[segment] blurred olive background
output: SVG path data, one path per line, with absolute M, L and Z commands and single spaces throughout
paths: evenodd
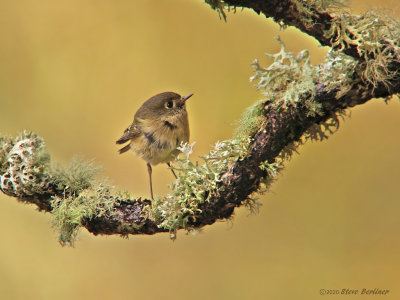
M 237 209 L 233 222 L 221 222 L 205 228 L 203 232 L 195 236 L 179 233 L 177 241 L 171 242 L 167 234 L 151 236 L 134 236 L 127 240 L 116 236 L 93 236 L 82 229 L 75 248 L 61 248 L 50 224 L 50 214 L 38 213 L 33 205 L 24 205 L 0 193 L 0 299 L 318 299 L 320 289 L 391 289 L 384 299 L 399 299 L 400 253 L 399 189 L 400 165 L 399 117 L 400 105 L 396 98 L 386 105 L 381 98 L 351 110 L 351 118 L 342 123 L 339 132 L 324 142 L 306 144 L 291 161 L 270 192 L 259 198 L 263 205 L 258 215 L 250 215 L 246 208 Z M 116 1 L 94 0 L 81 1 L 25 0 L 1 0 L 0 5 L 0 132 L 13 135 L 25 129 L 32 130 L 44 138 L 54 160 L 66 165 L 74 155 L 80 155 L 102 166 L 101 176 L 107 177 L 118 187 L 129 190 L 136 195 L 149 196 L 147 170 L 144 162 L 131 154 L 118 156 L 115 141 L 130 123 L 137 108 L 153 94 L 169 90 L 184 94 L 195 93 L 188 103 L 192 135 L 191 140 L 196 142 L 194 158 L 205 153 L 216 141 L 229 138 L 242 111 L 261 96 L 248 81 L 253 72 L 249 64 L 256 58 L 267 64 L 264 52 L 278 52 L 279 46 L 273 37 L 279 35 L 291 51 L 310 49 L 313 63 L 319 64 L 328 49 L 319 47 L 315 41 L 294 29 L 280 30 L 278 25 L 246 9 L 230 15 L 226 24 L 201 0 Z M 155 194 L 166 194 L 173 177 L 165 166 L 156 166 L 153 172 Z M 396 1 L 360 1 L 353 1 L 354 12 L 361 12 L 374 5 L 393 8 Z M 348 298 L 373 299 L 368 296 L 352 296 Z

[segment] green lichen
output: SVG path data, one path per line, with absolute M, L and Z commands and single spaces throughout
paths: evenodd
M 309 2 L 319 10 L 323 11 L 324 12 L 330 12 L 335 11 L 338 9 L 342 9 L 345 7 L 347 7 L 349 0 L 313 0 L 311 1 L 306 1 Z
M 400 35 L 400 21 L 392 17 L 390 12 L 381 10 L 379 11 L 371 10 L 359 16 L 353 15 L 347 12 L 343 12 L 335 16 L 333 20 L 329 31 L 325 32 L 325 36 L 331 39 L 331 44 L 336 51 L 342 51 L 350 46 L 355 47 L 358 54 L 364 60 L 360 64 L 359 71 L 361 78 L 375 88 L 381 84 L 389 87 L 390 81 L 399 76 L 399 71 L 390 68 L 391 64 L 400 62 L 400 43 L 398 38 Z
M 106 214 L 113 214 L 116 206 L 123 199 L 132 199 L 131 195 L 127 192 L 115 192 L 114 187 L 108 184 L 106 180 L 99 180 L 96 176 L 100 168 L 95 166 L 93 161 L 85 161 L 80 158 L 73 158 L 68 166 L 64 167 L 59 165 L 53 167 L 48 171 L 52 182 L 55 183 L 58 189 L 64 190 L 64 195 L 52 197 L 51 206 L 52 204 L 52 220 L 53 226 L 59 233 L 59 241 L 62 246 L 68 245 L 73 246 L 78 233 L 84 222 L 91 219 L 95 216 L 100 217 Z
M 346 0 L 309 0 L 305 1 L 299 0 L 292 0 L 292 1 L 296 6 L 299 13 L 312 17 L 315 13 L 315 11 L 318 11 L 324 13 L 331 13 L 342 9 L 347 6 L 348 1 Z
M 7 162 L 8 158 L 8 154 L 12 148 L 12 146 L 14 143 L 12 138 L 7 136 L 1 136 L 0 139 L 0 175 L 5 173 L 6 171 L 7 173 L 8 167 L 9 167 Z
M 59 243 L 64 246 L 67 245 L 73 246 L 75 240 L 84 220 L 93 218 L 95 216 L 100 217 L 106 214 L 112 214 L 114 210 L 117 201 L 116 197 L 112 195 L 111 190 L 112 188 L 106 184 L 102 183 L 97 183 L 96 186 L 83 190 L 78 194 L 73 193 L 63 197 L 55 196 L 52 199 L 51 204 L 53 208 L 52 213 L 52 221 L 53 225 L 59 232 Z
M 302 17 L 301 18 L 304 25 L 308 28 L 310 28 L 316 24 L 316 20 L 315 16 L 316 12 L 323 13 L 333 14 L 337 12 L 342 10 L 347 4 L 348 0 L 306 0 L 308 1 L 302 0 L 294 0 L 290 1 L 295 5 L 298 15 Z M 286 28 L 285 20 L 282 20 L 279 22 L 282 28 Z
M 354 74 L 358 74 L 357 73 L 360 67 L 359 62 L 355 59 L 340 52 L 330 49 L 326 55 L 324 63 L 318 66 L 317 75 L 321 82 L 325 82 L 325 89 L 328 91 L 335 91 L 336 93 L 335 97 L 339 99 L 352 89 L 353 86 L 362 80 L 355 78 Z
M 51 168 L 50 173 L 53 182 L 55 182 L 60 189 L 65 189 L 72 193 L 78 193 L 83 190 L 91 188 L 97 181 L 96 176 L 98 173 L 100 168 L 95 166 L 94 161 L 86 161 L 79 157 L 75 157 L 71 160 L 70 164 L 66 167 L 60 165 L 56 165 Z
M 307 50 L 302 51 L 296 56 L 291 52 L 286 51 L 285 46 L 278 37 L 276 39 L 281 45 L 280 53 L 273 54 L 266 54 L 266 56 L 272 58 L 273 62 L 266 68 L 261 67 L 257 59 L 252 65 L 256 74 L 250 78 L 250 82 L 256 82 L 255 87 L 259 89 L 266 99 L 270 99 L 275 105 L 281 109 L 285 109 L 289 107 L 294 107 L 300 103 L 308 108 L 308 116 L 314 116 L 321 113 L 321 104 L 313 100 L 316 94 L 316 81 L 317 69 L 310 64 L 310 56 Z
M 262 193 L 269 190 L 269 189 L 271 185 L 277 178 L 281 171 L 283 170 L 284 166 L 284 160 L 280 159 L 277 159 L 273 162 L 271 162 L 265 161 L 260 164 L 260 169 L 266 171 L 267 175 L 263 178 L 261 183 L 264 185 L 261 190 Z
M 182 152 L 173 163 L 173 167 L 179 174 L 178 179 L 170 185 L 172 193 L 161 200 L 156 201 L 154 206 L 161 221 L 159 227 L 169 230 L 172 238 L 175 238 L 176 230 L 180 228 L 191 229 L 186 225 L 190 219 L 194 220 L 197 214 L 202 213 L 198 206 L 209 199 L 213 193 L 218 193 L 217 187 L 222 178 L 220 177 L 222 172 L 239 159 L 245 157 L 248 151 L 247 147 L 249 142 L 245 143 L 241 140 L 234 139 L 215 143 L 216 144 L 209 154 L 201 157 L 204 163 L 192 162 L 189 157 L 193 150 L 194 145 L 184 144 L 179 148 Z
M 59 241 L 62 246 L 68 245 L 73 246 L 78 233 L 82 225 L 82 221 L 86 219 L 90 219 L 95 215 L 101 215 L 111 212 L 115 203 L 114 198 L 109 190 L 113 189 L 107 183 L 101 182 L 96 178 L 99 168 L 94 165 L 93 161 L 86 161 L 81 158 L 74 157 L 68 166 L 55 165 L 49 170 L 51 181 L 56 185 L 59 190 L 64 190 L 64 195 L 52 197 L 51 206 L 52 204 L 52 219 L 53 226 L 59 233 Z
M 256 133 L 265 121 L 265 112 L 264 108 L 265 100 L 261 100 L 256 102 L 248 108 L 246 110 L 242 115 L 237 125 L 234 136 L 238 140 L 242 140 L 252 136 Z

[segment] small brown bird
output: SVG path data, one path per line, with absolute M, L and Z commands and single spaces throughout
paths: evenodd
M 152 169 L 151 165 L 156 165 L 160 163 L 165 163 L 170 167 L 169 162 L 173 160 L 180 152 L 177 148 L 182 143 L 188 142 L 190 134 L 187 113 L 185 103 L 193 94 L 181 97 L 179 94 L 172 92 L 165 92 L 156 95 L 145 101 L 135 114 L 133 122 L 124 132 L 123 136 L 115 142 L 121 144 L 128 142 L 130 143 L 119 150 L 120 154 L 124 153 L 131 149 L 139 157 L 146 161 L 149 175 L 151 198 L 154 202 L 152 184 Z M 177 178 L 175 172 L 171 169 L 173 175 Z

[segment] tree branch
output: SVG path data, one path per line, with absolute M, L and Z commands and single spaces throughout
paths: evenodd
M 150 200 L 134 199 L 128 194 L 114 193 L 109 186 L 92 182 L 86 171 L 82 171 L 79 164 L 68 172 L 55 172 L 47 165 L 43 141 L 32 133 L 15 138 L 0 138 L 1 151 L 0 160 L 1 190 L 6 194 L 36 205 L 43 211 L 52 212 L 61 231 L 60 242 L 71 243 L 78 227 L 82 226 L 94 234 L 153 234 L 159 232 L 170 232 L 174 235 L 177 229 L 184 228 L 188 229 L 202 227 L 231 216 L 235 208 L 245 203 L 254 204 L 249 197 L 263 185 L 269 186 L 291 153 L 299 145 L 309 139 L 324 139 L 329 131 L 334 131 L 339 125 L 338 115 L 348 108 L 362 104 L 374 98 L 389 97 L 400 92 L 400 53 L 398 40 L 389 40 L 384 31 L 370 52 L 366 52 L 363 43 L 370 43 L 367 39 L 361 40 L 357 35 L 368 29 L 350 27 L 346 29 L 354 39 L 345 39 L 332 30 L 338 17 L 315 6 L 306 7 L 306 1 L 296 1 L 226 0 L 225 4 L 240 7 L 248 7 L 282 24 L 291 25 L 314 37 L 323 45 L 329 45 L 333 49 L 323 65 L 316 67 L 310 66 L 307 52 L 300 53 L 297 58 L 283 48 L 280 53 L 274 56 L 275 62 L 268 68 L 262 68 L 255 62 L 256 79 L 260 79 L 258 86 L 266 96 L 264 101 L 252 108 L 253 117 L 245 116 L 246 127 L 235 136 L 230 150 L 217 151 L 206 158 L 204 167 L 199 167 L 184 159 L 175 166 L 181 172 L 173 193 L 150 207 Z M 368 73 L 368 68 L 374 63 L 375 73 Z M 354 20 L 360 17 L 350 16 L 347 20 Z M 390 27 L 387 19 L 379 19 Z M 283 63 L 287 58 L 291 61 L 290 65 Z M 190 173 L 197 173 L 195 179 Z M 77 211 L 84 211 L 75 217 Z
M 289 26 L 293 26 L 297 28 L 308 35 L 315 37 L 323 46 L 330 46 L 330 38 L 326 37 L 324 33 L 329 31 L 331 26 L 333 17 L 329 13 L 317 10 L 311 7 L 306 10 L 301 10 L 296 1 L 288 0 L 228 0 L 223 2 L 231 6 L 253 9 L 257 14 L 263 13 L 267 18 L 273 18 L 274 21 L 279 24 Z M 310 16 L 305 16 L 305 13 L 312 13 Z M 312 22 L 309 21 L 311 17 Z

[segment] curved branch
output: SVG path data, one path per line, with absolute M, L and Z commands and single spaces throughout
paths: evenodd
M 336 99 L 336 93 L 332 92 L 328 93 L 323 89 L 324 84 L 319 84 L 321 87 L 316 97 L 317 101 L 323 105 L 323 114 L 313 117 L 307 116 L 307 110 L 300 105 L 277 113 L 275 104 L 266 102 L 264 108 L 267 122 L 258 131 L 254 136 L 250 145 L 250 154 L 244 160 L 239 160 L 221 175 L 222 180 L 217 188 L 218 192 L 214 191 L 208 191 L 212 196 L 210 200 L 200 205 L 201 213 L 197 214 L 195 219 L 190 219 L 187 226 L 199 227 L 212 224 L 218 220 L 230 217 L 235 207 L 239 206 L 252 193 L 258 190 L 261 180 L 269 175 L 258 167 L 265 161 L 273 162 L 282 150 L 291 143 L 298 140 L 311 125 L 325 121 L 336 111 L 364 103 L 376 97 L 384 97 L 400 92 L 400 83 L 397 82 L 396 88 L 390 91 L 382 87 L 371 92 L 367 85 L 361 83 L 355 86 L 343 97 Z M 153 234 L 159 232 L 168 232 L 165 228 L 157 227 L 160 223 L 149 214 L 149 200 L 143 200 L 139 199 L 132 200 L 122 200 L 116 204 L 114 213 L 85 218 L 81 224 L 94 234 Z M 61 196 L 65 190 L 54 187 L 48 187 L 45 192 L 27 196 L 19 197 L 21 200 L 36 204 L 41 210 L 51 212 L 50 200 L 54 196 Z
M 260 164 L 266 162 L 270 164 L 274 163 L 285 148 L 297 141 L 314 125 L 323 123 L 340 111 L 366 102 L 374 98 L 387 97 L 400 92 L 400 80 L 398 75 L 389 77 L 373 85 L 368 81 L 362 80 L 359 70 L 354 69 L 352 73 L 347 75 L 353 80 L 351 86 L 344 92 L 339 88 L 329 88 L 330 84 L 323 78 L 313 81 L 315 94 L 305 93 L 299 96 L 304 100 L 283 107 L 279 101 L 265 100 L 262 106 L 264 120 L 257 129 L 251 135 L 247 155 L 238 159 L 227 166 L 220 174 L 215 188 L 203 191 L 205 201 L 199 202 L 197 212 L 191 215 L 183 213 L 179 216 L 186 219 L 177 228 L 196 228 L 212 224 L 218 220 L 228 218 L 232 215 L 234 208 L 240 206 L 251 194 L 259 189 L 261 183 L 273 178 L 267 171 L 260 168 Z M 166 217 L 161 215 L 156 206 L 151 208 L 151 201 L 138 198 L 107 196 L 103 199 L 112 199 L 110 203 L 97 203 L 93 205 L 93 212 L 85 214 L 79 221 L 81 226 L 86 227 L 88 231 L 94 234 L 153 234 L 159 232 L 167 232 L 172 230 L 160 225 Z M 313 19 L 318 21 L 313 25 L 306 24 L 292 1 L 229 0 L 224 2 L 231 5 L 251 8 L 257 12 L 261 12 L 277 21 L 283 21 L 287 24 L 293 25 L 310 35 L 315 36 L 323 45 L 331 45 L 331 39 L 326 38 L 324 33 L 331 26 L 332 18 L 328 13 L 315 11 Z M 38 177 L 43 187 L 42 191 L 29 193 L 17 192 L 10 187 L 2 183 L 1 188 L 3 192 L 24 201 L 36 204 L 43 211 L 54 212 L 55 205 L 52 201 L 58 197 L 62 201 L 74 194 L 67 185 L 55 184 L 51 174 L 41 172 Z M 319 108 L 318 113 L 312 114 L 304 101 L 311 98 Z M 399 60 L 392 60 L 390 68 L 396 72 L 400 69 Z M 350 54 L 355 52 L 352 45 L 345 46 L 343 52 Z M 2 168 L 1 164 L 2 158 L 0 154 L 0 176 Z M 333 69 L 326 69 L 333 73 L 338 71 Z M 84 195 L 86 200 L 91 197 Z M 353 55 L 359 59 L 359 55 Z

